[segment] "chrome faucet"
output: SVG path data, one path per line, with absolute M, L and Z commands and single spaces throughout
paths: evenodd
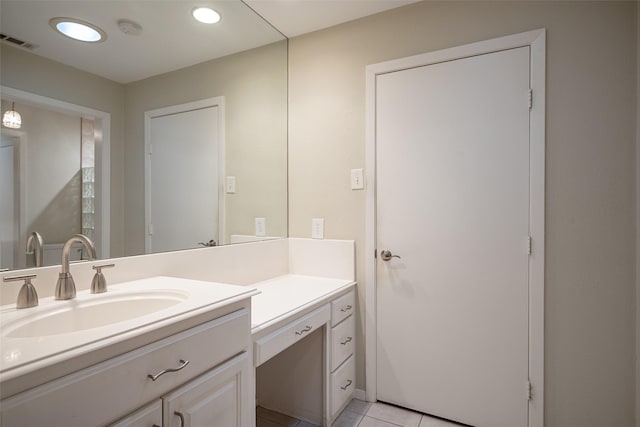
M 39 232 L 33 231 L 28 235 L 26 243 L 26 254 L 31 255 L 35 253 L 35 267 L 41 267 L 43 264 L 43 239 Z
M 94 243 L 87 237 L 81 234 L 76 234 L 67 241 L 63 247 L 62 252 L 62 268 L 57 284 L 55 292 L 55 300 L 65 300 L 75 298 L 76 294 L 75 284 L 72 276 L 69 271 L 69 254 L 73 243 L 79 242 L 83 244 L 89 256 L 89 260 L 96 260 L 96 251 Z

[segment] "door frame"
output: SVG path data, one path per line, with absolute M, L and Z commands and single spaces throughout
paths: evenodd
M 224 237 L 225 213 L 225 194 L 224 190 L 225 164 L 225 101 L 224 96 L 219 96 L 191 102 L 145 111 L 144 115 L 145 137 L 145 253 L 150 253 L 151 246 L 150 235 L 151 195 L 151 183 L 150 179 L 151 171 L 150 153 L 151 139 L 151 119 L 158 117 L 212 107 L 218 107 L 218 211 L 218 245 Z
M 376 280 L 376 87 L 377 76 L 383 74 L 520 47 L 530 47 L 530 87 L 532 91 L 532 106 L 530 110 L 530 223 L 531 251 L 529 263 L 529 379 L 531 386 L 531 397 L 529 403 L 528 426 L 533 427 L 542 427 L 544 422 L 544 320 L 545 192 L 545 110 L 546 29 L 535 30 L 413 56 L 366 66 L 366 178 L 368 183 L 366 191 L 365 258 L 365 357 L 366 401 L 377 401 L 377 303 Z

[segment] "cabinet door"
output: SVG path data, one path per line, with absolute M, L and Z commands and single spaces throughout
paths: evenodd
M 155 401 L 138 410 L 113 424 L 109 427 L 158 427 L 162 426 L 162 404 L 160 398 Z
M 249 366 L 247 353 L 243 353 L 220 366 L 196 378 L 163 398 L 163 408 L 164 426 L 175 427 L 199 426 L 220 427 L 245 427 L 249 425 L 250 411 L 247 404 L 250 400 L 248 396 L 249 386 Z

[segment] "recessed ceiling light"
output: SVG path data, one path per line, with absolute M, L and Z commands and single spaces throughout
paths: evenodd
M 200 7 L 193 10 L 192 14 L 195 19 L 202 23 L 211 24 L 219 22 L 221 18 L 219 13 L 212 9 L 207 7 Z
M 49 21 L 50 26 L 63 35 L 72 39 L 92 43 L 105 41 L 107 37 L 105 32 L 98 27 L 90 23 L 73 18 L 62 18 L 54 18 Z

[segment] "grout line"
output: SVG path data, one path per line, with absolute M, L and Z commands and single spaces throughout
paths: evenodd
M 381 421 L 385 423 L 393 426 L 404 427 L 404 426 L 382 419 L 378 418 L 372 416 L 364 415 L 362 419 L 358 425 L 359 425 L 363 422 L 365 418 L 375 419 L 376 420 Z

